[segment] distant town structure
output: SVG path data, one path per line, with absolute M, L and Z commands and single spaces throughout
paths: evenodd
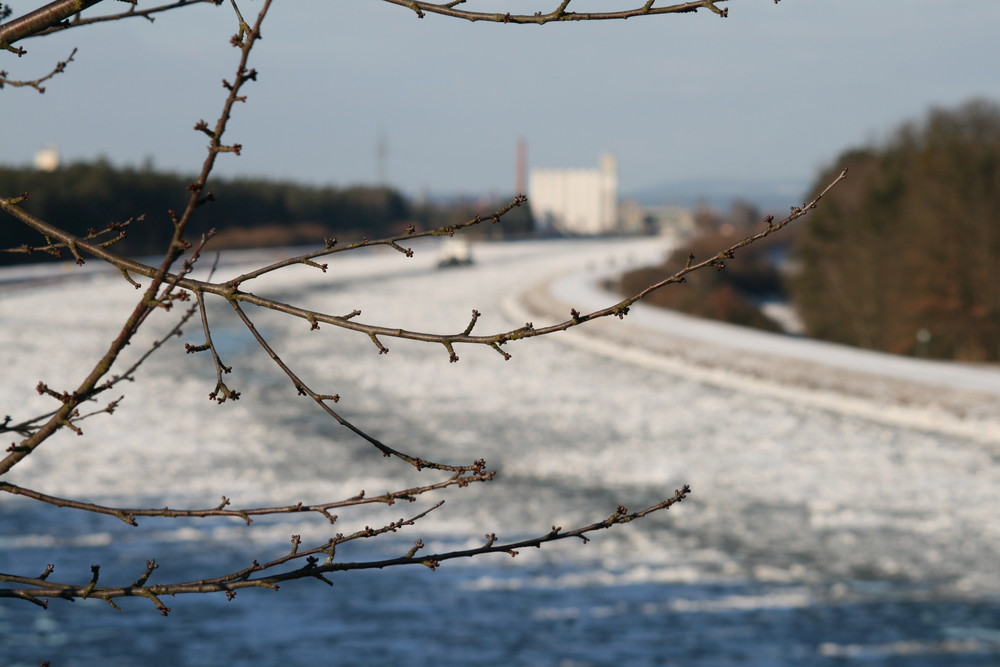
M 531 170 L 528 185 L 529 202 L 539 231 L 579 235 L 597 235 L 619 231 L 618 208 L 618 185 L 617 158 L 612 154 L 606 153 L 601 155 L 598 169 L 574 168 L 562 169 L 540 168 Z
M 624 200 L 619 207 L 620 228 L 623 232 L 629 234 L 645 234 L 656 235 L 678 239 L 684 238 L 694 234 L 696 228 L 694 211 L 686 207 L 680 206 L 660 205 L 656 206 L 642 205 L 633 200 Z
M 35 155 L 34 164 L 37 169 L 41 171 L 50 172 L 55 171 L 59 166 L 60 159 L 57 149 L 52 146 L 48 146 L 40 151 Z

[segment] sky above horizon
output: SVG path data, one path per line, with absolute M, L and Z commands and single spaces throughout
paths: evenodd
M 921 0 L 730 0 L 726 20 L 708 11 L 613 21 L 522 26 L 467 22 L 431 15 L 418 20 L 412 11 L 377 0 L 277 0 L 273 5 L 250 63 L 261 73 L 232 122 L 228 140 L 244 145 L 243 156 L 222 155 L 217 172 L 341 186 L 378 180 L 378 145 L 384 140 L 387 183 L 408 193 L 513 193 L 517 141 L 525 140 L 531 167 L 594 167 L 605 150 L 617 156 L 623 193 L 667 182 L 702 180 L 809 183 L 846 148 L 883 140 L 902 122 L 921 119 L 931 107 L 955 107 L 975 97 L 1000 101 L 1000 1 L 978 0 L 950 3 Z M 158 169 L 195 173 L 204 157 L 204 137 L 190 128 L 201 118 L 213 123 L 224 99 L 219 80 L 232 77 L 239 53 L 227 43 L 237 26 L 230 4 L 184 7 L 150 21 L 135 19 L 81 28 L 20 43 L 30 52 L 22 58 L 0 51 L 0 66 L 13 80 L 38 77 L 78 47 L 68 70 L 46 83 L 46 94 L 8 87 L 0 92 L 0 165 L 29 165 L 40 149 L 54 145 L 64 162 L 105 157 L 118 166 L 151 163 Z M 468 9 L 505 7 L 529 13 L 552 10 L 556 0 L 468 0 Z M 632 4 L 574 0 L 571 10 Z M 11 0 L 16 17 L 43 1 Z M 262 2 L 243 0 L 240 7 L 249 21 Z M 121 11 L 121 3 L 101 3 L 96 11 Z

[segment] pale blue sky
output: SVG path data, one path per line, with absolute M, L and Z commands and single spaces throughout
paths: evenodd
M 387 138 L 389 182 L 407 192 L 511 192 L 514 187 L 515 143 L 524 137 L 533 167 L 592 166 L 605 149 L 617 153 L 623 191 L 679 179 L 790 179 L 808 182 L 845 147 L 879 139 L 902 120 L 920 118 L 930 105 L 953 106 L 976 96 L 1000 100 L 1000 0 L 782 0 L 731 0 L 727 20 L 707 12 L 606 22 L 523 26 L 467 22 L 433 16 L 420 20 L 410 11 L 375 0 L 276 0 L 252 64 L 261 73 L 228 138 L 245 146 L 243 157 L 222 156 L 220 173 L 258 175 L 340 185 L 373 181 L 377 175 L 376 146 L 380 132 Z M 229 3 L 186 8 L 149 23 L 141 19 L 75 30 L 22 43 L 30 53 L 21 59 L 0 51 L 0 67 L 16 79 L 37 76 L 78 46 L 77 60 L 40 95 L 25 89 L 0 91 L 0 163 L 25 165 L 44 146 L 54 144 L 66 160 L 108 156 L 114 163 L 138 165 L 151 156 L 157 167 L 193 172 L 203 159 L 203 137 L 190 129 L 198 119 L 214 120 L 222 100 L 219 80 L 232 74 L 238 53 L 227 43 L 236 26 Z M 470 0 L 466 7 L 502 6 L 521 11 L 550 10 L 557 0 L 496 0 L 478 5 Z M 41 0 L 11 0 L 16 12 L 41 4 Z M 242 0 L 245 15 L 259 7 L 259 0 Z

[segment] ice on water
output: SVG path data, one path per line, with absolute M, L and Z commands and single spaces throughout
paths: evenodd
M 657 502 L 688 482 L 693 497 L 668 512 L 593 536 L 591 544 L 561 543 L 539 551 L 446 564 L 437 572 L 400 569 L 336 578 L 333 590 L 311 583 L 288 584 L 280 593 L 242 592 L 233 600 L 177 598 L 165 621 L 138 600 L 116 615 L 90 603 L 0 606 L 0 649 L 16 664 L 95 664 L 108 655 L 132 665 L 152 655 L 179 663 L 314 664 L 334 650 L 344 664 L 479 664 L 500 658 L 511 664 L 776 664 L 891 664 L 902 655 L 921 665 L 988 665 L 1000 660 L 1000 467 L 1000 418 L 988 417 L 1000 396 L 1000 370 L 916 362 L 698 322 L 639 308 L 619 323 L 616 339 L 568 333 L 508 345 L 509 362 L 488 348 L 457 348 L 461 361 L 451 365 L 443 347 L 386 339 L 389 355 L 379 355 L 367 337 L 250 308 L 250 316 L 314 388 L 343 396 L 338 408 L 363 428 L 409 453 L 458 463 L 484 458 L 500 472 L 495 483 L 442 494 L 447 503 L 411 529 L 345 554 L 346 559 L 398 553 L 419 537 L 433 550 L 476 544 L 487 532 L 514 539 L 602 519 L 620 503 L 634 509 Z M 208 358 L 184 354 L 183 342 L 202 342 L 194 321 L 118 392 L 126 395 L 119 411 L 84 422 L 85 435 L 61 434 L 16 468 L 8 479 L 42 491 L 120 505 L 214 506 L 224 494 L 237 506 L 328 501 L 366 491 L 372 495 L 431 477 L 386 460 L 302 400 L 221 305 L 211 310 L 215 333 L 242 400 L 217 407 L 207 399 L 215 378 Z M 302 266 L 243 288 L 339 315 L 360 308 L 363 322 L 441 332 L 464 330 L 473 308 L 482 312 L 477 332 L 565 320 L 567 312 L 541 313 L 522 297 L 545 284 L 549 300 L 585 311 L 614 302 L 594 286 L 601 276 L 664 255 L 664 242 L 645 240 L 490 244 L 475 248 L 475 265 L 438 270 L 433 247 L 418 248 L 415 258 L 373 250 L 331 262 L 326 274 Z M 258 522 L 143 520 L 138 530 L 111 520 L 0 497 L 0 571 L 34 574 L 51 561 L 67 579 L 87 580 L 91 562 L 102 562 L 102 576 L 132 580 L 154 556 L 164 576 L 214 575 L 286 551 L 290 534 L 322 541 L 333 530 L 320 516 Z M 0 281 L 0 410 L 17 420 L 53 407 L 33 389 L 40 380 L 61 391 L 79 380 L 139 296 L 122 278 L 96 272 L 78 282 Z M 334 533 L 419 512 L 421 503 L 342 514 Z M 162 315 L 127 353 L 138 354 L 171 323 Z M 855 392 L 852 377 L 885 378 L 886 391 Z M 799 382 L 825 366 L 837 381 L 814 386 Z M 982 400 L 959 415 L 954 401 Z M 900 403 L 902 382 L 916 399 Z M 818 364 L 796 375 L 795 364 Z

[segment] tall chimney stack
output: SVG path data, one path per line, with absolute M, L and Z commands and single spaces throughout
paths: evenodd
M 526 142 L 522 137 L 517 141 L 516 161 L 515 184 L 515 194 L 526 194 L 527 152 L 527 147 Z

